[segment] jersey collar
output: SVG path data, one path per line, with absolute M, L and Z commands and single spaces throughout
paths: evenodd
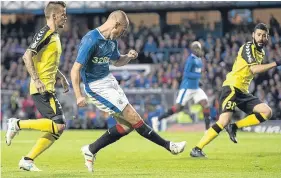
M 107 40 L 104 36 L 100 31 L 98 28 L 96 28 L 100 35 L 104 40 Z
M 256 49 L 260 52 L 262 52 L 263 47 L 261 48 L 259 48 L 256 44 L 254 40 L 253 43 Z

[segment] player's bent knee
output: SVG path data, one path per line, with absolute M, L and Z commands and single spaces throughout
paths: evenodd
M 265 103 L 261 103 L 261 104 L 256 105 L 253 110 L 254 113 L 260 113 L 266 120 L 271 118 L 272 116 L 272 111 L 270 107 L 266 104 Z
M 208 108 L 209 106 L 208 105 L 208 101 L 204 99 L 205 100 L 202 100 L 199 102 L 202 107 L 204 108 Z
M 266 120 L 270 119 L 272 116 L 272 110 L 267 104 L 263 103 L 258 105 L 254 108 L 254 113 L 256 113 L 256 117 L 258 118 L 260 122 L 264 122 Z
M 52 119 L 51 117 L 52 121 L 52 132 L 51 132 L 54 138 L 57 139 L 60 137 L 66 127 L 65 122 L 66 124 L 64 115 L 56 115 L 58 116 L 54 116 Z
M 266 111 L 265 115 L 267 119 L 266 120 L 270 119 L 272 116 L 272 110 L 269 106 Z
M 58 132 L 56 133 L 52 133 L 53 136 L 56 140 L 60 138 L 60 137 L 64 131 L 66 127 L 65 128 L 65 124 L 56 124 L 57 129 L 58 127 Z
M 132 127 L 130 127 L 126 125 L 121 124 L 117 124 L 116 126 L 119 131 L 119 132 L 127 134 L 134 130 L 134 128 Z
M 220 120 L 216 121 L 224 127 L 229 124 L 232 116 L 232 113 L 230 112 L 224 112 L 226 113 L 222 113 L 219 117 L 219 119 Z
M 116 124 L 117 129 L 118 127 L 122 130 L 120 131 L 124 130 L 124 132 L 129 133 L 133 130 L 134 130 L 134 129 L 130 123 L 125 120 L 125 118 L 120 114 L 116 113 L 112 115 L 113 119 L 114 117 L 117 122 L 117 126 Z
M 172 106 L 172 108 L 171 108 L 174 114 L 175 113 L 182 111 L 184 108 L 185 107 L 179 104 L 175 104 L 177 105 Z
M 140 116 L 130 104 L 128 104 L 125 108 L 122 113 L 124 117 L 124 119 L 132 125 L 134 125 L 140 122 L 143 119 Z
M 262 112 L 260 114 L 264 120 L 265 122 L 265 120 L 269 120 L 272 116 L 272 110 L 268 105 L 267 108 Z
M 56 124 L 58 128 L 58 133 L 63 133 L 64 129 L 65 131 L 66 125 L 64 124 Z

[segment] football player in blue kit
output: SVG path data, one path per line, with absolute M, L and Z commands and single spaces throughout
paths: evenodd
M 155 131 L 158 131 L 158 128 L 160 121 L 170 116 L 183 110 L 184 106 L 189 102 L 187 101 L 193 100 L 195 104 L 200 104 L 203 108 L 204 117 L 206 130 L 209 128 L 211 119 L 210 116 L 210 111 L 208 103 L 208 98 L 204 91 L 199 87 L 199 82 L 201 78 L 201 73 L 203 65 L 201 57 L 202 57 L 203 53 L 200 42 L 196 41 L 194 41 L 190 46 L 191 53 L 188 57 L 185 65 L 184 72 L 183 76 L 178 95 L 176 100 L 176 104 L 165 113 L 158 117 L 153 117 L 151 121 L 152 121 L 152 126 Z
M 131 50 L 125 55 L 119 54 L 117 39 L 126 33 L 129 25 L 129 21 L 127 15 L 122 11 L 118 10 L 111 13 L 106 22 L 99 27 L 87 33 L 83 38 L 80 45 L 77 58 L 71 70 L 71 79 L 78 106 L 82 107 L 86 105 L 86 98 L 82 95 L 80 87 L 80 78 L 82 78 L 85 92 L 95 105 L 101 110 L 109 113 L 116 119 L 117 123 L 114 127 L 110 128 L 99 138 L 93 143 L 82 147 L 81 150 L 85 159 L 85 164 L 88 169 L 88 171 L 93 172 L 93 166 L 97 152 L 101 149 L 118 140 L 129 133 L 134 130 L 139 134 L 149 140 L 161 146 L 173 154 L 178 154 L 184 151 L 186 143 L 185 141 L 176 143 L 165 140 L 149 127 L 135 110 L 129 102 L 126 96 L 113 75 L 109 72 L 109 65 L 110 61 L 114 66 L 124 66 L 132 60 L 137 58 L 138 54 L 135 50 Z

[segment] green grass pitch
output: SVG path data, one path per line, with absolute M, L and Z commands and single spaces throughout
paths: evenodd
M 108 177 L 114 177 L 118 178 L 125 177 L 142 177 L 152 178 L 156 177 L 199 178 L 226 178 L 230 177 L 237 178 L 247 178 L 251 177 L 256 178 L 262 177 L 267 178 L 281 178 L 281 134 L 238 133 L 239 144 L 235 144 L 230 141 L 227 134 L 224 131 L 216 140 L 206 147 L 205 152 L 209 158 L 205 159 L 196 159 L 189 156 L 190 149 L 198 142 L 203 133 L 160 133 L 161 136 L 174 141 L 178 141 L 187 140 L 187 145 L 186 149 L 182 154 L 175 156 L 171 154 L 164 149 L 139 136 L 136 132 L 132 133 L 99 152 L 95 164 L 95 172 L 91 175 L 84 166 L 84 161 L 80 151 L 81 146 L 90 143 L 100 136 L 105 131 L 71 131 L 67 130 L 63 135 L 52 147 L 35 160 L 38 168 L 44 170 L 41 172 L 29 172 L 23 171 L 18 168 L 18 163 L 22 156 L 26 154 L 31 148 L 41 133 L 33 131 L 22 131 L 16 137 L 10 147 L 6 146 L 4 139 L 5 132 L 2 132 L 1 150 L 1 173 L 3 178 L 20 178 L 24 177 L 29 178 L 49 178 Z

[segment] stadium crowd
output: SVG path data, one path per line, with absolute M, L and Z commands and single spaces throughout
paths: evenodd
M 185 60 L 189 54 L 188 46 L 192 40 L 199 40 L 203 46 L 205 53 L 204 63 L 205 68 L 203 72 L 202 87 L 209 96 L 218 96 L 221 87 L 226 75 L 231 69 L 233 63 L 240 46 L 244 43 L 251 40 L 251 29 L 244 31 L 245 28 L 238 28 L 224 35 L 223 37 L 215 36 L 210 33 L 205 37 L 196 35 L 190 24 L 183 24 L 179 26 L 178 30 L 172 30 L 168 32 L 162 33 L 159 26 L 146 27 L 142 22 L 138 28 L 132 23 L 130 29 L 127 35 L 119 41 L 119 45 L 120 53 L 123 54 L 132 48 L 136 49 L 139 53 L 139 57 L 137 61 L 133 61 L 133 63 L 150 63 L 154 65 L 153 69 L 149 75 L 140 74 L 139 76 L 132 77 L 127 80 L 121 80 L 120 83 L 123 88 L 167 88 L 177 90 L 180 83 Z M 35 30 L 35 25 L 33 21 L 23 24 L 20 20 L 15 23 L 6 25 L 1 24 L 2 33 L 1 40 L 1 90 L 18 90 L 20 96 L 25 97 L 25 105 L 31 104 L 31 109 L 33 109 L 32 102 L 28 102 L 29 81 L 29 77 L 21 57 L 30 43 Z M 273 108 L 274 119 L 281 119 L 281 69 L 279 68 L 257 76 L 250 86 L 250 91 Z M 81 37 L 89 30 L 87 26 L 82 26 L 77 21 L 73 21 L 73 27 L 61 34 L 61 41 L 63 49 L 60 69 L 69 78 L 70 74 L 70 70 L 77 54 L 77 46 L 79 45 Z M 276 60 L 281 60 L 281 31 L 279 23 L 271 19 L 270 23 L 270 35 L 269 42 L 265 49 L 266 55 L 264 62 L 267 63 Z M 12 109 L 15 103 L 12 96 L 10 105 L 8 108 Z

